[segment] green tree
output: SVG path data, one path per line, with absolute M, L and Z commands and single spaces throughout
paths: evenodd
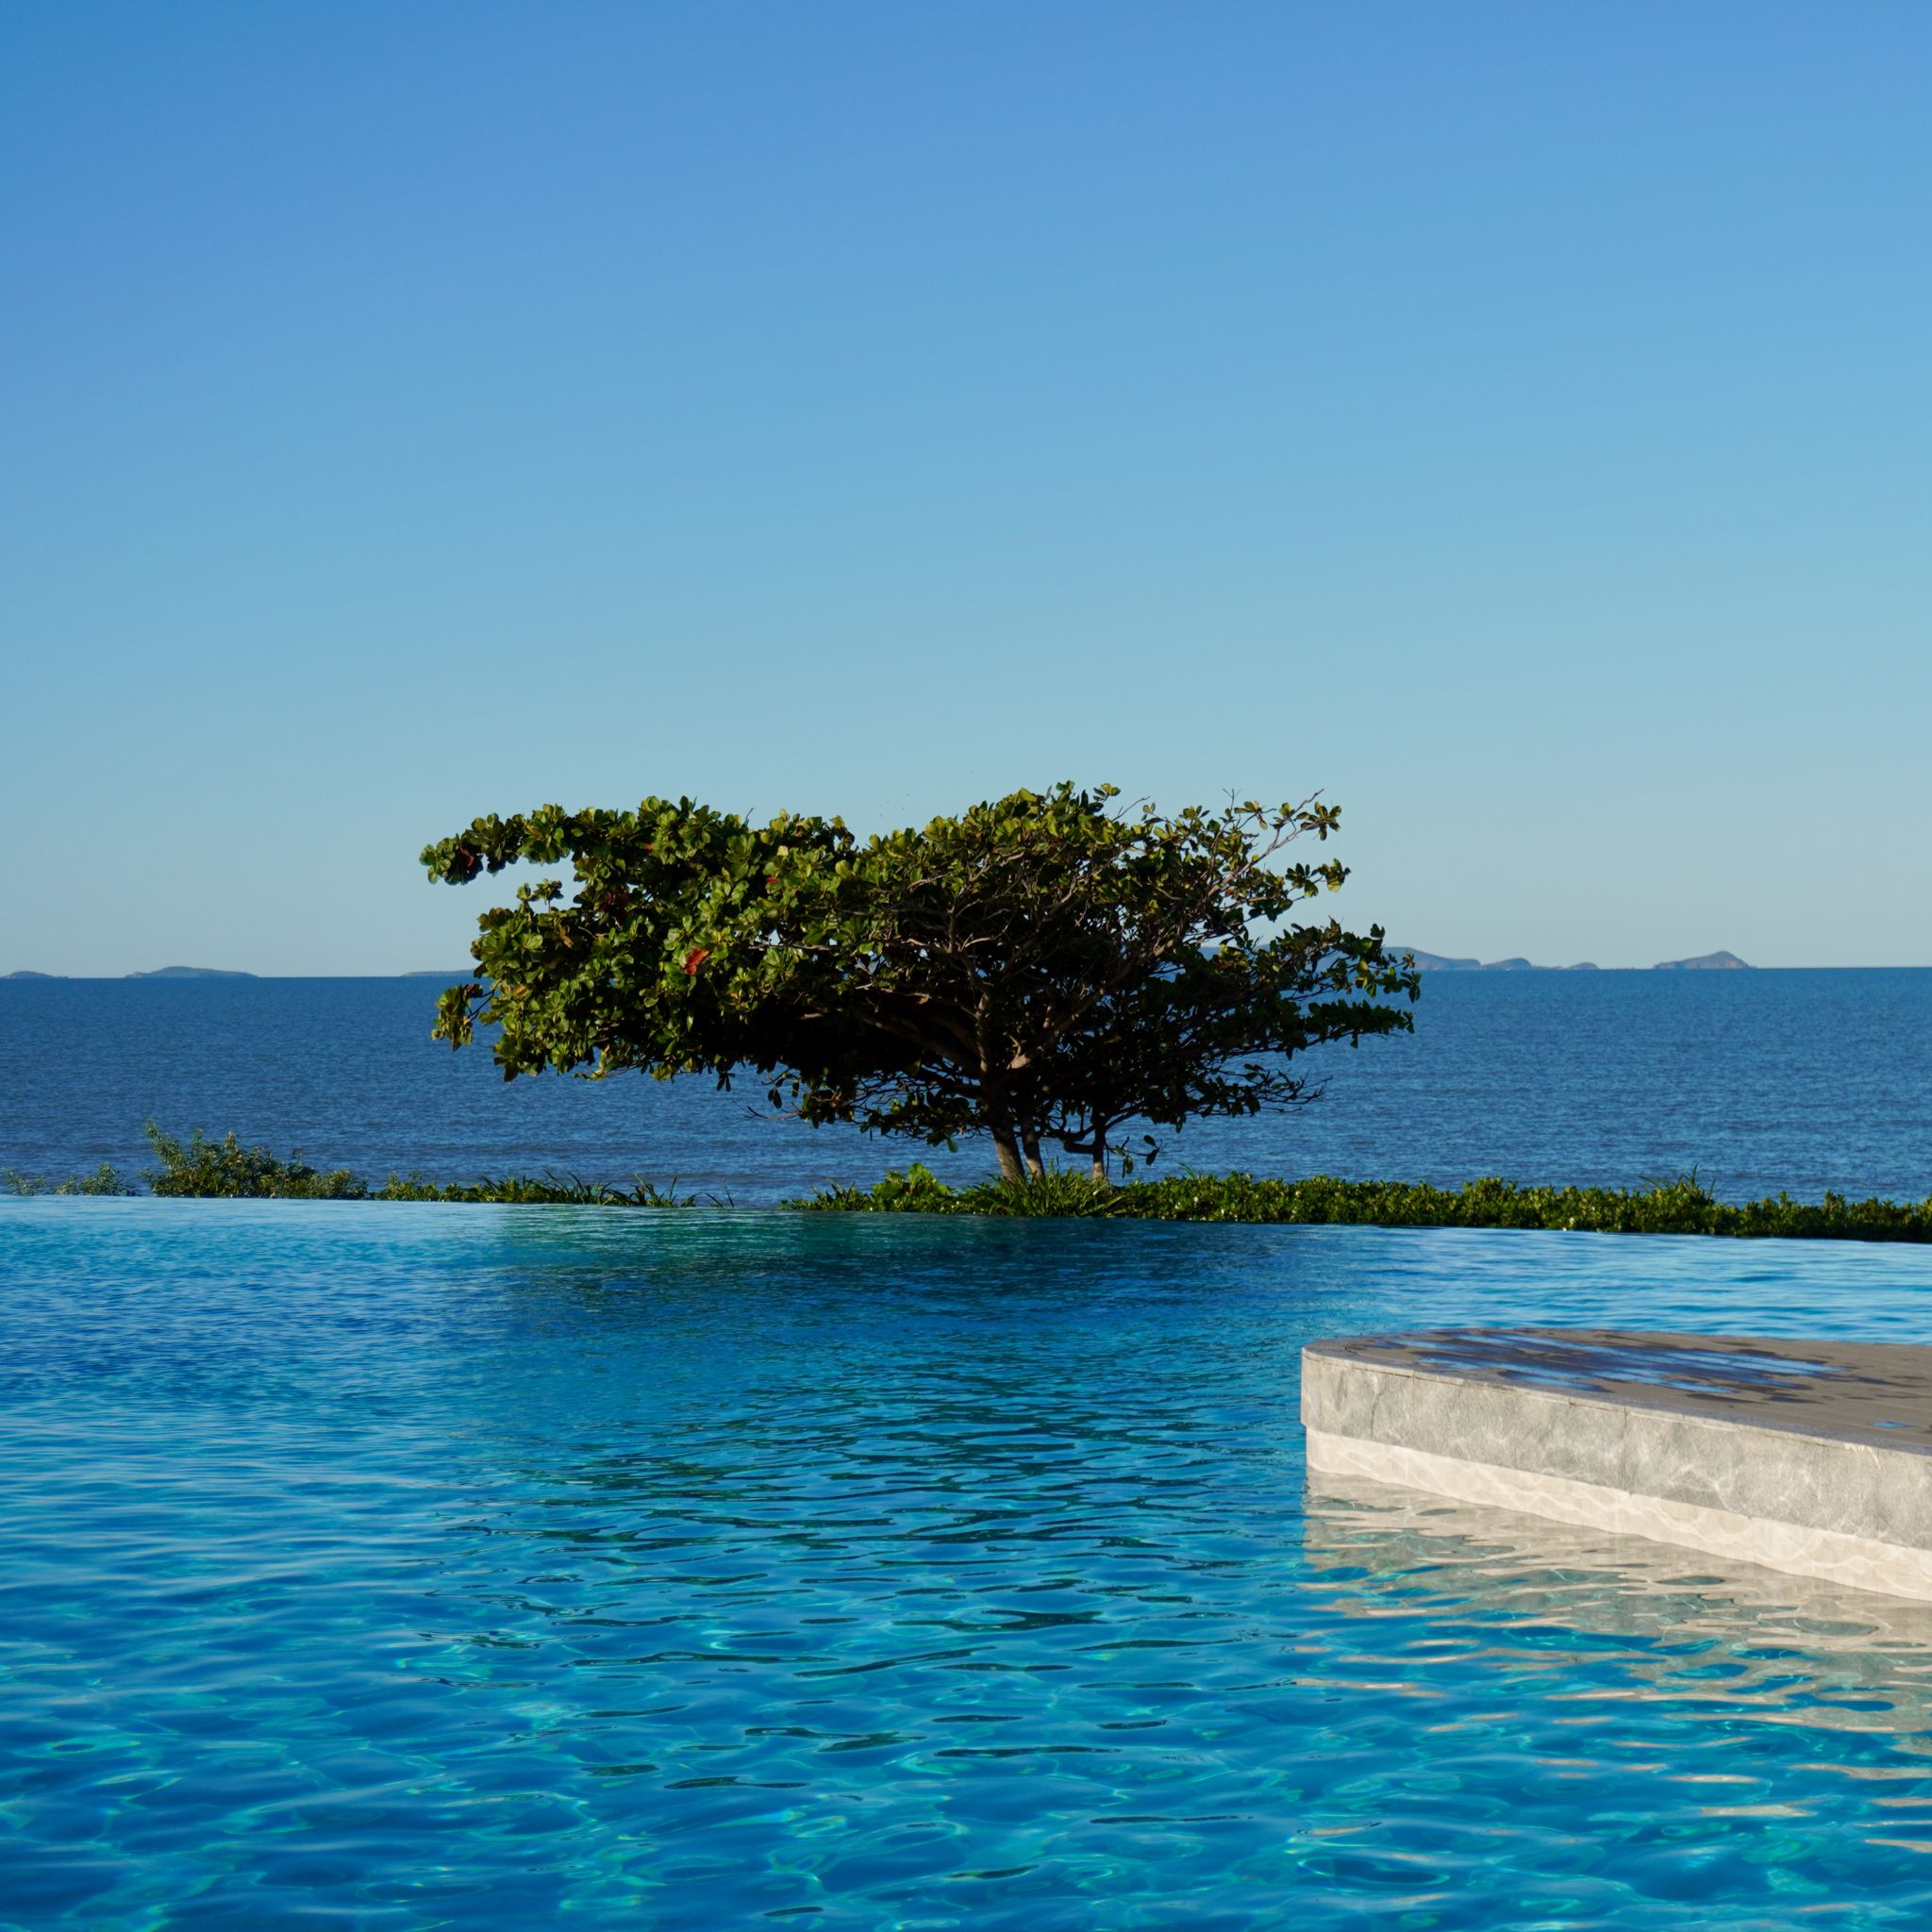
M 422 855 L 433 877 L 459 884 L 520 861 L 571 865 L 575 890 L 543 878 L 483 915 L 473 952 L 482 975 L 441 995 L 436 1031 L 458 1047 L 488 1023 L 505 1078 L 539 1072 L 710 1074 L 724 1086 L 747 1069 L 808 1122 L 844 1121 L 936 1143 L 982 1130 L 991 1136 L 1003 1176 L 1041 1172 L 1046 1143 L 1089 1159 L 1100 1178 L 1127 1122 L 1177 1130 L 1195 1116 L 1250 1114 L 1313 1097 L 1290 1062 L 1310 1045 L 1407 1029 L 1411 1019 L 1390 997 L 1418 992 L 1414 971 L 1385 957 L 1380 927 L 1363 936 L 1291 918 L 1305 903 L 1343 883 L 1344 867 L 1287 849 L 1335 833 L 1340 810 L 1315 799 L 1270 808 L 1252 802 L 1172 815 L 1064 784 L 1044 794 L 1024 791 L 926 825 L 859 841 L 837 819 L 783 815 L 761 826 L 688 800 L 647 799 L 634 811 L 562 810 L 481 819 Z

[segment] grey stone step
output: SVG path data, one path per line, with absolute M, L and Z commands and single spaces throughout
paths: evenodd
M 1442 1330 L 1316 1341 L 1303 1351 L 1302 1412 L 1311 1470 L 1391 1483 L 1622 1535 L 1634 1535 L 1867 1590 L 1932 1601 L 1932 1347 L 1540 1326 L 1535 1328 Z

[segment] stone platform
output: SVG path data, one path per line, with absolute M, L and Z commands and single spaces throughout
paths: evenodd
M 1622 1535 L 1633 1535 L 1860 1589 L 1932 1601 L 1932 1347 L 1608 1330 L 1514 1328 L 1444 1330 L 1318 1341 L 1303 1351 L 1302 1410 L 1310 1469 L 1333 1475 L 1368 1478 Z

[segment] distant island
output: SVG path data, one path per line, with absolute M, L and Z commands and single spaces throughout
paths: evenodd
M 1384 949 L 1392 959 L 1409 955 L 1419 972 L 1472 972 L 1503 973 L 1599 971 L 1597 964 L 1588 960 L 1562 967 L 1541 966 L 1521 956 L 1486 962 L 1473 957 L 1441 956 L 1416 948 L 1390 945 Z M 1658 962 L 1648 971 L 1708 971 L 1753 970 L 1749 963 L 1729 951 L 1721 950 L 1705 955 Z M 253 979 L 259 975 L 243 971 L 175 965 L 121 975 L 125 979 Z M 431 978 L 452 982 L 473 980 L 479 971 L 472 964 L 454 969 L 415 969 L 393 975 L 406 979 Z M 0 974 L 0 981 L 63 981 L 73 976 L 24 969 Z
M 128 973 L 119 976 L 125 980 L 147 979 L 213 979 L 256 978 L 260 976 L 245 971 L 173 965 L 149 971 Z M 456 970 L 424 969 L 405 972 L 394 976 L 406 978 L 434 978 L 446 981 L 466 981 L 475 977 L 477 969 L 472 964 Z M 0 974 L 0 981 L 67 981 L 75 975 L 51 974 L 30 969 L 20 969 Z
M 1584 961 L 1571 967 L 1542 967 L 1520 956 L 1485 963 L 1478 958 L 1441 956 L 1413 948 L 1391 945 L 1384 948 L 1391 957 L 1399 958 L 1406 954 L 1412 957 L 1417 970 L 1424 972 L 1465 972 L 1598 971 L 1593 962 Z
M 253 978 L 258 976 L 248 972 L 174 965 L 146 972 L 133 972 L 124 975 L 125 979 L 240 978 Z
M 1707 955 L 1658 963 L 1653 970 L 1663 971 L 1706 970 L 1750 970 L 1749 963 L 1728 951 L 1720 950 Z
M 1384 948 L 1391 958 L 1411 957 L 1419 972 L 1493 972 L 1598 971 L 1595 962 L 1584 961 L 1566 967 L 1543 967 L 1519 956 L 1486 963 L 1477 958 L 1440 956 L 1418 949 L 1391 945 Z M 1728 970 L 1752 970 L 1748 963 L 1732 953 L 1723 950 L 1702 956 L 1660 962 L 1648 971 Z

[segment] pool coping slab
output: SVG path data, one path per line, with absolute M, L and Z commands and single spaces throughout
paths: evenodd
M 1622 1535 L 1633 1535 L 1860 1589 L 1932 1601 L 1932 1347 L 1623 1330 L 1524 1328 L 1435 1330 L 1319 1341 L 1302 1351 L 1302 1410 L 1310 1470 L 1391 1483 Z

